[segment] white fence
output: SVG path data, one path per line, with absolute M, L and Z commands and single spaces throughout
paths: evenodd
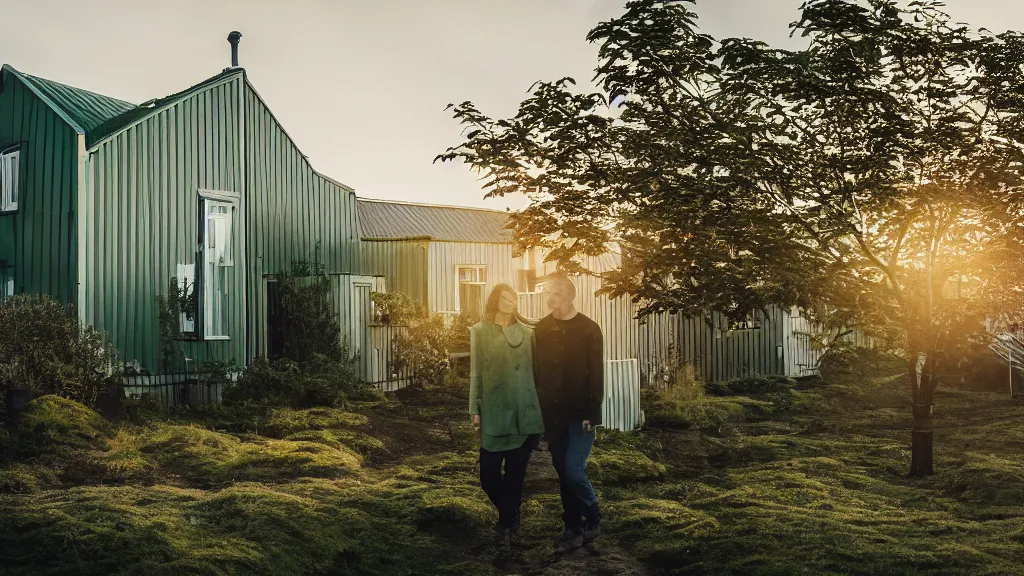
M 604 396 L 602 407 L 603 428 L 627 432 L 639 429 L 643 423 L 643 414 L 640 408 L 640 383 L 639 364 L 637 359 L 604 361 L 605 371 Z

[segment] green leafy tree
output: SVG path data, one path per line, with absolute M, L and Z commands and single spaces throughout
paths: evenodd
M 808 42 L 801 50 L 782 50 L 748 39 L 715 39 L 698 31 L 687 1 L 633 0 L 621 17 L 596 26 L 587 38 L 600 46 L 595 80 L 602 93 L 580 94 L 571 79 L 536 84 L 514 118 L 492 120 L 469 101 L 454 107 L 455 117 L 466 126 L 465 141 L 438 157 L 443 160 L 460 159 L 486 175 L 489 197 L 524 192 L 532 204 L 512 219 L 519 245 L 549 245 L 554 259 L 571 269 L 575 255 L 600 253 L 614 242 L 623 254 L 622 267 L 606 278 L 605 291 L 632 294 L 644 304 L 643 313 L 665 310 L 694 315 L 717 309 L 734 319 L 772 304 L 801 306 L 813 319 L 840 311 L 843 325 L 876 332 L 905 352 L 914 410 L 911 475 L 932 474 L 931 406 L 940 374 L 959 363 L 970 344 L 986 337 L 984 319 L 1014 320 L 1021 310 L 1020 280 L 1024 267 L 1021 221 L 1024 88 L 1024 37 L 1014 31 L 996 35 L 952 22 L 934 1 L 816 0 L 805 2 L 794 30 Z

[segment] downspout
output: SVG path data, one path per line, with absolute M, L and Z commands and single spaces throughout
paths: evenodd
M 248 167 L 247 156 L 247 100 L 246 96 L 248 88 L 247 75 L 243 68 L 241 76 L 241 87 L 239 91 L 240 129 L 241 140 L 240 144 L 241 152 L 240 159 L 241 167 L 240 171 L 242 182 L 241 189 L 241 216 L 242 232 L 240 236 L 242 240 L 243 311 L 245 318 L 244 352 L 245 354 L 244 365 L 248 366 L 254 356 L 253 345 L 253 312 L 255 308 L 250 297 L 250 267 L 254 265 L 250 260 L 249 243 L 247 238 L 249 231 L 249 204 L 251 197 L 248 185 L 247 171 Z M 237 59 L 237 40 L 232 43 Z M 262 279 L 262 269 L 259 275 Z
M 86 275 L 88 268 L 84 250 L 88 247 L 85 220 L 88 188 L 87 183 L 87 154 L 85 134 L 79 132 L 76 136 L 77 146 L 77 180 L 75 210 L 73 218 L 77 239 L 76 254 L 76 285 L 77 291 L 74 302 L 79 319 L 83 325 L 93 325 L 86 311 L 89 307 L 86 302 L 86 298 L 88 285 Z

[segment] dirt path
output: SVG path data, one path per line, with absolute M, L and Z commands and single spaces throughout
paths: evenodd
M 529 576 L 575 576 L 583 574 L 590 576 L 649 576 L 649 572 L 641 562 L 616 544 L 613 534 L 605 534 L 592 544 L 571 553 L 559 554 L 554 551 L 554 542 L 558 534 L 554 532 L 547 534 L 548 538 L 534 536 L 535 531 L 523 530 L 531 535 L 520 540 L 516 547 L 516 561 L 506 564 L 496 563 L 500 573 L 510 576 L 516 575 Z M 557 499 L 558 489 L 558 479 L 551 462 L 550 452 L 535 450 L 528 466 L 525 494 L 528 499 L 541 495 L 554 495 Z M 545 508 L 545 514 L 560 518 L 561 508 L 549 509 L 550 505 Z M 524 518 L 524 522 L 529 522 L 531 518 Z

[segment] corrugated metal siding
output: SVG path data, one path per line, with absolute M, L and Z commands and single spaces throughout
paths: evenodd
M 85 245 L 81 257 L 84 264 L 82 315 L 87 322 L 108 333 L 126 360 L 135 359 L 152 371 L 158 368 L 159 338 L 157 295 L 166 293 L 169 279 L 177 274 L 177 265 L 195 263 L 199 223 L 198 189 L 226 191 L 241 194 L 239 228 L 245 228 L 245 215 L 250 208 L 248 199 L 244 197 L 241 152 L 243 85 L 240 74 L 212 86 L 118 134 L 88 153 L 86 198 L 82 201 Z M 244 272 L 255 264 L 243 258 L 244 243 L 236 242 L 235 267 L 229 280 L 236 296 L 230 300 L 228 341 L 183 342 L 183 354 L 197 361 L 214 358 L 245 363 Z M 245 237 L 240 229 L 236 239 Z
M 388 291 L 401 292 L 422 303 L 427 303 L 427 241 L 394 241 L 390 242 L 362 242 L 363 274 L 385 276 Z
M 516 270 L 515 260 L 512 255 L 512 247 L 508 244 L 493 244 L 450 242 L 431 242 L 428 247 L 428 266 L 429 270 L 428 291 L 428 299 L 430 311 L 456 311 L 457 281 L 457 267 L 461 265 L 485 265 L 487 269 L 483 297 L 485 301 L 492 288 L 499 283 L 506 283 L 514 286 Z
M 602 286 L 601 278 L 591 274 L 582 274 L 573 278 L 577 291 L 576 305 L 579 312 L 592 319 L 601 327 L 604 339 L 604 356 L 606 360 L 621 360 L 637 358 L 639 343 L 638 323 L 635 319 L 636 309 L 629 296 L 610 298 L 604 295 L 595 296 Z M 538 319 L 548 314 L 541 293 L 520 296 L 522 313 L 528 317 Z M 516 268 L 521 269 L 528 268 L 532 257 L 539 277 L 555 272 L 555 264 L 542 262 L 546 253 L 537 249 L 534 254 L 527 253 L 517 261 Z M 611 254 L 599 257 L 586 257 L 581 259 L 581 264 L 587 269 L 596 273 L 606 271 L 618 261 Z
M 438 241 L 493 243 L 510 243 L 512 239 L 511 231 L 504 228 L 509 218 L 508 213 L 491 210 L 457 207 L 406 203 L 359 199 L 359 213 L 362 238 L 391 240 L 414 238 L 428 238 Z
M 0 259 L 15 269 L 16 292 L 48 294 L 65 303 L 72 303 L 75 299 L 77 238 L 75 226 L 75 209 L 77 197 L 77 137 L 75 131 L 13 75 L 5 73 L 5 85 L 0 97 L 0 149 L 21 143 L 21 170 L 19 182 L 18 212 L 0 215 Z
M 263 274 L 276 274 L 300 260 L 314 261 L 323 264 L 328 274 L 361 272 L 358 217 L 355 194 L 352 190 L 322 176 L 314 170 L 257 94 L 249 87 L 246 96 L 246 185 L 252 208 L 248 213 L 250 267 L 249 286 L 261 286 Z M 259 290 L 250 295 L 250 354 L 260 354 L 267 346 L 266 290 Z
M 812 346 L 810 334 L 822 334 L 823 330 L 809 321 L 794 308 L 787 313 L 788 321 L 787 329 L 784 335 L 786 355 L 785 360 L 785 374 L 789 376 L 803 376 L 817 372 L 818 367 L 823 351 Z M 841 340 L 850 342 L 857 346 L 866 347 L 872 347 L 877 344 L 872 338 L 859 331 L 855 331 L 842 337 Z

